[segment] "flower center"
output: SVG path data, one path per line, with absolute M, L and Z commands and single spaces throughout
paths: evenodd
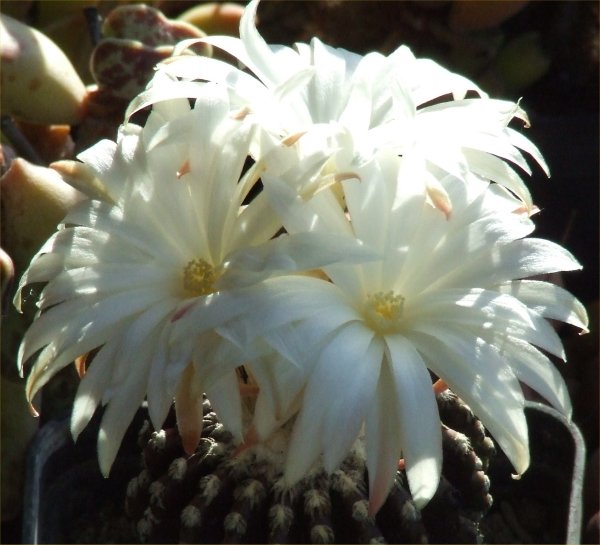
M 218 276 L 213 266 L 203 259 L 200 258 L 189 261 L 184 269 L 183 282 L 183 286 L 186 291 L 191 293 L 196 296 L 208 295 L 214 291 L 214 283 Z
M 405 297 L 395 294 L 392 290 L 387 292 L 378 292 L 368 296 L 365 312 L 365 317 L 368 324 L 376 331 L 383 333 L 398 329 L 402 315 Z

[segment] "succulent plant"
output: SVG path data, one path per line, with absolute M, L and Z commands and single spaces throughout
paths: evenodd
M 22 273 L 35 253 L 54 230 L 69 208 L 82 197 L 81 194 L 65 183 L 53 169 L 34 165 L 21 158 L 17 158 L 2 178 L 0 184 L 2 191 L 1 203 L 2 211 L 2 233 L 3 247 L 12 259 L 18 276 Z
M 208 399 L 204 398 L 203 407 L 204 417 L 202 439 L 194 454 L 186 457 L 178 430 L 171 428 L 152 433 L 148 424 L 140 432 L 140 441 L 143 446 L 143 470 L 129 482 L 127 491 L 126 512 L 133 521 L 142 542 L 315 543 L 365 543 L 390 542 L 403 543 L 448 542 L 476 543 L 482 538 L 477 525 L 492 503 L 485 469 L 494 451 L 493 443 L 469 408 L 453 394 L 447 391 L 437 396 L 441 418 L 454 427 L 443 426 L 444 467 L 439 489 L 429 504 L 420 512 L 413 503 L 403 469 L 398 471 L 391 493 L 376 517 L 368 516 L 368 478 L 362 446 L 359 442 L 338 469 L 329 475 L 318 466 L 292 489 L 284 487 L 281 470 L 282 447 L 276 438 L 268 444 L 257 445 L 239 453 L 234 447 L 231 435 L 218 420 Z
M 102 25 L 102 38 L 93 51 L 90 63 L 92 74 L 100 89 L 107 91 L 114 97 L 128 101 L 144 89 L 154 72 L 155 65 L 170 56 L 176 43 L 184 39 L 205 37 L 205 33 L 190 23 L 166 18 L 160 11 L 142 4 L 120 6 L 111 11 Z M 210 54 L 210 48 L 206 45 L 199 45 L 194 48 L 195 53 Z
M 234 36 L 239 36 L 239 25 L 241 17 L 243 13 L 244 7 L 238 3 L 224 2 L 208 2 L 199 4 L 187 10 L 178 17 L 178 20 L 190 23 L 201 29 L 209 35 L 216 34 L 222 34 Z
M 0 15 L 0 47 L 2 96 L 1 105 L 3 113 L 34 123 L 45 124 L 65 124 L 72 125 L 80 122 L 84 114 L 86 88 L 69 60 L 58 46 L 41 32 L 6 15 Z

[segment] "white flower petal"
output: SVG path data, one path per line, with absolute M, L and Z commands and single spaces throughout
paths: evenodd
M 168 330 L 164 329 L 154 340 L 155 347 L 150 366 L 147 389 L 148 413 L 153 426 L 157 430 L 161 429 L 173 403 L 175 392 L 174 388 L 169 387 L 168 383 L 165 378 L 167 367 L 173 367 L 172 362 L 169 357 L 168 350 Z
M 281 223 L 279 219 L 272 209 L 264 193 L 261 193 L 254 198 L 251 207 L 246 207 L 237 215 L 235 230 L 231 234 L 230 246 L 234 248 L 241 248 L 249 246 L 254 246 L 266 240 L 271 240 L 281 228 Z
M 321 383 L 331 392 L 336 384 L 335 376 L 340 376 L 351 366 L 353 374 L 344 381 L 345 390 L 344 395 L 330 398 L 329 408 L 323 419 L 322 447 L 324 451 L 324 467 L 329 472 L 333 472 L 341 463 L 357 436 L 365 417 L 378 383 L 384 350 L 383 343 L 361 324 L 350 324 L 338 332 L 335 338 L 325 347 L 313 372 L 312 381 Z M 310 402 L 312 394 L 315 403 L 325 395 L 324 391 L 319 398 L 314 394 L 309 383 L 306 394 L 306 402 Z M 369 346 L 364 345 L 370 340 Z
M 520 133 L 513 129 L 507 128 L 511 143 L 518 148 L 519 148 L 531 155 L 536 162 L 548 177 L 550 176 L 550 170 L 540 151 L 530 140 Z
M 530 210 L 533 206 L 533 201 L 529 190 L 519 175 L 508 164 L 494 156 L 489 154 L 485 154 L 475 150 L 464 149 L 463 152 L 467 163 L 472 172 L 486 179 L 493 181 L 502 185 L 518 196 Z
M 193 364 L 189 364 L 185 369 L 178 384 L 175 396 L 175 407 L 178 431 L 182 439 L 182 444 L 186 453 L 190 456 L 193 454 L 200 440 L 203 427 L 203 393 L 204 389 L 202 384 L 194 370 Z
M 273 207 L 281 218 L 285 218 L 285 226 L 290 232 L 305 231 L 334 232 L 340 233 L 353 234 L 349 223 L 345 217 L 343 211 L 333 195 L 328 192 L 323 191 L 316 194 L 307 202 L 292 188 L 282 180 L 267 176 L 264 177 L 265 191 Z
M 339 118 L 345 101 L 343 94 L 345 90 L 341 84 L 345 80 L 346 68 L 345 59 L 326 46 L 317 38 L 313 38 L 310 43 L 311 51 L 311 60 L 315 68 L 315 73 L 308 85 L 307 92 L 307 104 L 312 116 L 312 120 L 317 123 L 325 123 Z M 363 106 L 367 106 L 369 102 L 363 102 Z M 369 117 L 371 112 L 362 112 L 366 113 Z
M 259 0 L 254 0 L 247 5 L 240 23 L 240 38 L 243 43 L 248 55 L 245 63 L 266 85 L 276 85 L 291 75 L 288 67 L 280 61 L 258 32 L 255 26 L 255 21 Z M 244 61 L 241 57 L 239 60 Z
M 387 335 L 386 342 L 389 353 L 389 362 L 398 408 L 399 432 L 410 490 L 416 504 L 420 509 L 432 498 L 437 488 L 441 472 L 442 446 L 441 430 L 437 405 L 431 384 L 431 379 L 426 366 L 421 357 L 410 342 L 400 335 Z
M 102 474 L 107 477 L 119 449 L 120 444 L 130 423 L 141 404 L 145 396 L 149 366 L 143 365 L 131 366 L 129 374 L 117 393 L 112 398 L 106 409 L 102 419 L 98 435 L 98 458 Z M 151 343 L 145 346 L 141 345 L 139 357 L 142 362 L 150 358 L 153 347 Z
M 459 100 L 464 98 L 468 91 L 476 91 L 481 96 L 485 98 L 487 96 L 476 84 L 464 77 L 449 71 L 430 59 L 415 59 L 410 67 L 412 70 L 409 74 L 410 80 L 415 86 L 413 90 L 417 104 L 422 104 L 443 96 L 448 93 L 452 93 L 454 100 Z
M 163 283 L 168 287 L 171 278 L 170 271 L 163 271 L 151 265 L 103 263 L 67 270 L 55 276 L 46 286 L 42 292 L 38 301 L 38 305 L 42 310 L 61 302 L 79 297 L 86 294 L 102 294 L 107 295 L 115 292 Z
M 291 487 L 303 478 L 309 471 L 318 458 L 321 453 L 321 446 L 320 441 L 314 439 L 322 436 L 322 422 L 319 413 L 319 408 L 303 403 L 302 408 L 294 424 L 294 430 L 291 437 L 288 448 L 288 455 L 285 466 L 283 478 L 287 486 Z
M 546 356 L 527 342 L 517 338 L 511 337 L 499 343 L 500 355 L 507 360 L 519 380 L 526 384 L 547 400 L 552 406 L 569 418 L 573 412 L 567 386 L 559 371 Z
M 440 289 L 446 287 L 451 287 L 482 285 L 490 286 L 514 279 L 561 271 L 580 270 L 581 266 L 569 252 L 557 244 L 543 239 L 527 238 L 529 239 L 518 240 L 503 246 L 493 246 L 483 249 L 477 254 L 471 255 L 468 261 L 463 261 L 463 266 L 458 267 L 448 274 L 442 275 L 430 285 L 430 289 Z
M 125 113 L 125 119 L 127 120 L 137 112 L 155 103 L 176 98 L 196 98 L 204 92 L 202 86 L 194 82 L 179 81 L 173 80 L 168 84 L 163 80 L 160 85 L 152 86 L 135 97 L 129 105 Z
M 284 474 L 287 482 L 292 485 L 304 475 L 320 453 L 324 453 L 327 471 L 333 471 L 355 440 L 366 413 L 368 400 L 371 399 L 376 388 L 384 348 L 380 342 L 373 342 L 373 335 L 360 324 L 349 324 L 336 331 L 334 337 L 326 344 L 312 373 L 304 395 L 303 406 L 294 425 Z M 344 379 L 345 389 L 344 395 L 331 398 L 331 393 L 342 375 Z M 323 412 L 322 399 L 330 399 L 327 413 Z M 352 369 L 351 376 L 346 373 L 347 369 Z M 312 437 L 311 441 L 306 439 Z
M 226 86 L 233 104 L 240 109 L 249 103 L 262 105 L 269 96 L 269 91 L 260 81 L 232 65 L 213 58 L 198 56 L 182 56 L 180 57 L 173 57 L 158 66 L 159 72 L 163 72 L 172 78 L 200 79 L 221 84 Z M 144 96 L 146 102 L 153 103 L 160 98 L 169 96 L 169 88 L 162 90 L 149 89 Z M 204 83 L 195 82 L 185 87 L 190 98 L 195 98 L 202 92 L 201 87 Z M 222 39 L 229 37 L 221 37 L 214 36 L 206 38 L 211 40 L 214 45 L 221 47 L 221 43 L 217 43 L 217 38 Z M 175 96 L 182 95 L 181 90 Z
M 475 285 L 479 281 L 480 285 L 488 282 L 485 276 L 477 274 L 478 278 L 474 279 L 473 271 L 480 272 L 477 267 L 478 261 L 483 261 L 490 253 L 501 252 L 501 248 L 530 233 L 534 228 L 533 222 L 527 218 L 516 214 L 504 215 L 499 214 L 495 216 L 484 216 L 464 226 L 458 225 L 451 236 L 444 236 L 434 248 L 427 261 L 427 267 L 420 276 L 409 278 L 403 288 L 416 292 L 426 289 L 433 284 L 439 287 L 458 285 Z M 470 284 L 452 281 L 463 271 L 472 276 Z M 420 253 L 416 244 L 413 251 L 417 254 L 417 260 Z M 453 227 L 452 223 L 445 228 L 447 234 L 448 230 Z M 443 282 L 445 274 L 449 278 L 448 282 Z M 475 263 L 469 268 L 467 264 L 471 265 L 471 259 Z M 420 262 L 416 261 L 413 266 L 418 266 Z
M 509 294 L 518 299 L 535 312 L 546 318 L 558 320 L 580 328 L 584 333 L 588 331 L 587 327 L 589 323 L 585 307 L 571 294 L 564 289 L 552 283 L 532 280 L 521 280 L 509 282 L 496 287 L 499 292 Z
M 281 425 L 300 408 L 300 396 L 306 381 L 307 369 L 286 361 L 276 353 L 272 353 L 267 356 L 255 358 L 249 366 L 254 377 L 260 388 L 253 417 L 253 424 L 260 439 L 267 439 L 276 428 Z
M 191 137 L 193 116 L 189 114 L 170 120 L 159 117 L 153 109 L 148 119 L 147 123 L 155 122 L 157 126 L 153 133 L 144 133 L 145 142 L 147 151 L 151 152 L 159 146 L 169 146 L 170 151 L 174 151 L 181 156 L 187 156 L 187 143 Z M 182 165 L 184 161 L 182 159 L 178 166 Z M 160 106 L 160 102 L 155 106 Z
M 156 240 L 156 232 L 149 233 L 140 226 L 123 222 L 123 212 L 120 208 L 98 201 L 85 201 L 71 210 L 64 220 L 66 224 L 72 223 L 108 233 L 133 246 L 136 250 L 144 252 L 149 255 L 155 255 L 157 251 Z
M 529 465 L 529 458 L 527 425 L 523 410 L 524 406 L 523 394 L 514 373 L 488 344 L 479 340 L 464 338 L 454 334 L 447 328 L 429 327 L 426 335 L 411 331 L 410 338 L 417 348 L 426 358 L 429 368 L 445 381 L 453 391 L 467 403 L 489 431 L 507 456 L 519 474 L 523 473 Z
M 454 323 L 478 330 L 483 334 L 493 332 L 499 341 L 506 335 L 518 337 L 538 346 L 563 359 L 565 355 L 560 338 L 548 322 L 515 298 L 489 290 L 474 289 L 463 292 L 459 289 L 428 293 L 420 298 L 414 309 L 410 309 L 411 317 L 415 322 L 413 327 L 420 328 L 422 323 L 446 324 L 450 326 Z
M 300 272 L 325 266 L 339 261 L 350 262 L 358 262 L 371 261 L 378 258 L 377 254 L 370 248 L 354 237 L 349 237 L 335 234 L 315 233 L 308 232 L 283 235 L 262 245 L 238 250 L 230 255 L 225 262 L 225 272 L 216 285 L 220 287 L 243 286 L 245 281 L 255 283 L 272 275 L 291 272 Z
M 239 443 L 243 441 L 241 400 L 237 376 L 235 372 L 229 372 L 211 385 L 206 387 L 206 392 L 214 408 L 220 419 L 228 430 L 233 434 L 235 440 Z
M 58 345 L 57 338 L 62 345 L 67 338 L 69 342 L 78 342 L 98 336 L 99 343 L 73 355 L 75 357 L 90 350 L 105 341 L 102 332 L 112 330 L 114 324 L 138 312 L 144 308 L 160 299 L 161 295 L 145 289 L 129 291 L 127 299 L 118 293 L 102 299 L 98 296 L 82 299 L 74 299 L 53 308 L 44 313 L 32 324 L 24 337 L 19 354 L 19 366 L 29 359 L 34 353 L 48 343 Z
M 369 477 L 369 513 L 374 516 L 386 500 L 398 470 L 398 462 L 401 455 L 401 442 L 399 414 L 390 366 L 386 362 L 381 369 L 376 395 L 367 413 L 366 420 L 366 445 L 367 459 L 366 463 Z
M 191 335 L 199 335 L 208 330 L 222 326 L 228 321 L 233 319 L 249 310 L 244 298 L 238 294 L 225 290 L 219 292 L 214 292 L 206 296 L 196 298 L 191 300 L 185 300 L 175 312 L 172 319 L 174 323 L 172 342 L 178 342 Z
M 207 389 L 211 388 L 213 384 L 219 381 L 223 375 L 233 372 L 236 368 L 247 363 L 250 353 L 241 349 L 236 343 L 230 342 L 228 338 L 220 333 L 223 328 L 219 328 L 215 331 L 211 330 L 194 338 L 194 346 L 192 358 L 195 366 L 195 371 L 203 385 Z
M 79 385 L 75 396 L 70 425 L 71 433 L 75 442 L 94 414 L 96 409 L 102 398 L 106 389 L 110 383 L 111 373 L 114 361 L 114 357 L 118 348 L 118 342 L 113 341 L 105 344 L 94 357 L 92 364 L 89 366 Z

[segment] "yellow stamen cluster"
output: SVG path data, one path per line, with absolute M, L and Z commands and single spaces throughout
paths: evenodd
M 365 311 L 366 315 L 365 317 L 368 324 L 375 330 L 381 333 L 387 333 L 399 328 L 403 310 L 405 297 L 395 294 L 392 290 L 387 292 L 378 292 L 368 297 Z
M 208 295 L 214 291 L 214 283 L 217 277 L 214 267 L 203 259 L 200 258 L 189 261 L 184 270 L 183 281 L 183 286 L 186 291 L 196 296 Z

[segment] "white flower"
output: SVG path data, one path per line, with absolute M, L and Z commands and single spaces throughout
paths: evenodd
M 579 263 L 562 247 L 541 239 L 525 238 L 534 228 L 528 216 L 514 212 L 521 203 L 500 186 L 466 183 L 449 176 L 441 182 L 456 209 L 449 219 L 426 201 L 421 164 L 387 154 L 360 172 L 360 180 L 345 180 L 346 212 L 329 192 L 321 192 L 305 203 L 284 181 L 264 176 L 265 189 L 291 232 L 351 232 L 383 256 L 383 260 L 355 265 L 337 263 L 323 268 L 328 278 L 274 278 L 257 297 L 256 310 L 262 316 L 251 332 L 245 326 L 240 337 L 262 337 L 307 371 L 307 382 L 290 444 L 286 476 L 291 485 L 303 476 L 322 453 L 326 470 L 334 471 L 365 426 L 371 514 L 376 512 L 386 499 L 401 456 L 405 459 L 409 485 L 416 503 L 422 507 L 436 491 L 442 462 L 440 423 L 429 370 L 439 377 L 472 408 L 521 474 L 529 465 L 528 438 L 520 380 L 533 388 L 567 416 L 572 411 L 565 383 L 543 351 L 565 359 L 561 341 L 546 318 L 561 320 L 586 330 L 587 316 L 581 304 L 566 291 L 552 284 L 522 278 L 556 271 L 580 269 Z M 289 396 L 296 396 L 296 385 Z
M 371 159 L 379 149 L 389 149 L 400 155 L 416 152 L 425 157 L 430 176 L 426 183 L 431 199 L 441 209 L 449 213 L 451 205 L 439 182 L 448 173 L 464 180 L 466 171 L 509 187 L 530 210 L 532 203 L 529 191 L 517 173 L 506 161 L 517 165 L 529 173 L 531 169 L 520 150 L 527 152 L 548 173 L 547 167 L 539 151 L 527 138 L 507 125 L 515 116 L 528 124 L 526 113 L 513 102 L 491 99 L 471 81 L 445 69 L 429 59 L 417 59 L 404 45 L 387 57 L 375 52 L 361 56 L 343 49 L 330 47 L 314 37 L 309 44 L 297 43 L 295 49 L 267 44 L 257 31 L 254 21 L 259 1 L 253 0 L 247 7 L 240 24 L 240 39 L 223 36 L 211 36 L 201 40 L 225 50 L 250 69 L 252 75 L 217 59 L 187 55 L 176 56 L 159 66 L 159 73 L 184 80 L 166 86 L 155 85 L 133 102 L 129 112 L 173 94 L 195 96 L 193 80 L 216 81 L 228 86 L 232 105 L 241 112 L 255 116 L 263 130 L 280 138 L 308 131 L 299 144 L 319 147 L 325 135 L 336 140 L 338 149 L 330 167 L 337 172 L 346 172 Z M 466 98 L 468 91 L 480 98 Z M 264 142 L 256 147 L 258 154 L 264 147 Z M 181 50 L 190 42 L 183 42 Z
M 178 424 L 187 451 L 194 451 L 202 429 L 202 392 L 207 392 L 220 417 L 239 440 L 242 436 L 241 404 L 235 368 L 245 362 L 245 353 L 218 333 L 217 328 L 233 317 L 249 312 L 235 294 L 276 273 L 315 267 L 362 251 L 355 240 L 302 234 L 271 239 L 282 226 L 264 196 L 257 195 L 248 205 L 243 204 L 264 166 L 255 164 L 241 177 L 254 129 L 252 125 L 231 118 L 229 100 L 220 85 L 204 85 L 192 110 L 187 99 L 157 103 L 144 128 L 131 124 L 121 127 L 118 142 L 102 141 L 79 156 L 84 164 L 73 168 L 84 176 L 85 186 L 102 199 L 82 202 L 71 210 L 53 237 L 41 249 L 20 282 L 16 303 L 19 307 L 22 289 L 30 283 L 47 282 L 38 301 L 40 312 L 23 339 L 19 355 L 19 368 L 35 356 L 27 381 L 27 396 L 30 402 L 49 378 L 76 358 L 100 347 L 78 388 L 72 418 L 72 434 L 77 438 L 100 403 L 107 406 L 100 428 L 98 444 L 100 467 L 107 475 L 129 423 L 146 395 L 152 424 L 159 429 L 175 396 Z M 173 324 L 194 320 L 189 335 L 172 348 L 170 339 Z M 177 133 L 177 123 L 185 116 L 193 120 L 191 133 Z
M 26 391 L 30 401 L 51 377 L 77 357 L 98 349 L 77 391 L 71 429 L 76 438 L 100 404 L 106 405 L 98 440 L 100 467 L 107 475 L 130 420 L 145 396 L 153 425 L 159 429 L 173 400 L 185 450 L 195 449 L 202 429 L 202 394 L 206 392 L 218 414 L 237 439 L 264 439 L 295 415 L 285 474 L 290 486 L 303 477 L 321 455 L 326 469 L 333 472 L 361 434 L 365 435 L 372 515 L 384 504 L 402 455 L 413 497 L 421 507 L 435 494 L 441 472 L 441 430 L 430 370 L 470 405 L 521 474 L 530 464 L 521 380 L 567 415 L 572 411 L 564 382 L 544 352 L 565 359 L 561 342 L 546 318 L 561 320 L 586 330 L 587 317 L 582 305 L 565 290 L 527 277 L 581 267 L 570 254 L 556 244 L 530 237 L 532 204 L 528 190 L 509 162 L 530 171 L 522 150 L 547 170 L 537 148 L 507 124 L 514 118 L 528 120 L 517 104 L 491 99 L 469 81 L 402 47 L 387 57 L 374 52 L 364 57 L 313 40 L 292 48 L 266 45 L 253 24 L 259 0 L 251 1 L 241 21 L 240 38 L 212 37 L 202 39 L 234 55 L 252 74 L 215 59 L 185 55 L 162 64 L 148 89 L 132 102 L 127 115 L 153 104 L 146 126 L 123 125 L 117 143 L 103 141 L 79 156 L 85 165 L 75 169 L 94 198 L 75 207 L 34 259 L 20 283 L 17 303 L 26 284 L 47 282 L 38 302 L 40 312 L 21 343 L 19 366 L 33 360 Z M 245 427 L 236 367 L 246 365 L 260 388 L 250 429 Z M 265 188 L 252 198 L 248 197 L 260 178 Z M 249 157 L 255 162 L 244 172 Z

